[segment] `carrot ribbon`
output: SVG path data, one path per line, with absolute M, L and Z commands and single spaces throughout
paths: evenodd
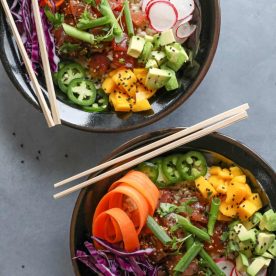
M 152 181 L 143 173 L 136 171 L 130 171 L 120 179 L 112 184 L 107 194 L 102 198 L 97 207 L 94 213 L 92 231 L 94 236 L 101 238 L 111 243 L 117 243 L 123 240 L 124 246 L 126 251 L 132 251 L 139 248 L 139 241 L 138 236 L 145 225 L 148 215 L 153 215 L 157 206 L 159 198 L 159 191 Z

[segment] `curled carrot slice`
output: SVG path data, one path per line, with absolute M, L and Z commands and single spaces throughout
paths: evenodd
M 110 191 L 116 188 L 116 187 L 124 185 L 125 186 L 129 186 L 135 189 L 140 193 L 141 193 L 146 200 L 148 204 L 149 208 L 149 215 L 153 215 L 155 210 L 157 206 L 160 195 L 160 193 L 158 189 L 155 185 L 144 173 L 137 171 L 134 170 L 129 172 L 124 176 L 120 179 L 112 184 L 108 191 Z
M 94 213 L 92 229 L 92 233 L 97 237 L 101 238 L 111 243 L 117 243 L 123 241 L 124 243 L 125 250 L 130 251 L 137 249 L 139 246 L 138 236 L 145 225 L 148 216 L 153 215 L 157 206 L 160 195 L 159 191 L 152 181 L 147 176 L 141 172 L 132 170 L 123 177 L 112 184 L 107 194 L 100 201 Z
M 135 228 L 133 223 L 125 212 L 119 208 L 112 208 L 102 213 L 97 217 L 93 223 L 93 235 L 97 237 L 108 241 L 112 243 L 118 242 L 119 238 L 123 241 L 125 250 L 129 252 L 133 251 L 139 248 L 139 242 L 138 235 Z M 112 237 L 110 235 L 106 235 L 106 231 L 103 231 L 103 227 L 108 220 L 109 227 L 113 228 L 112 232 L 116 234 Z
M 131 187 L 125 186 L 118 186 L 118 187 L 106 194 L 102 199 L 98 205 L 95 211 L 93 221 L 96 220 L 99 215 L 109 209 L 114 208 L 119 208 L 123 210 L 128 214 L 130 218 L 137 227 L 137 233 L 139 234 L 144 226 L 149 213 L 148 206 L 147 202 L 141 194 L 136 190 Z M 131 209 L 127 209 L 123 206 L 124 204 L 124 195 L 129 200 L 128 205 L 132 204 Z

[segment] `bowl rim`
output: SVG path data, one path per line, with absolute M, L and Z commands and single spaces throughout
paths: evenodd
M 79 125 L 63 119 L 61 119 L 63 125 L 76 129 L 88 132 L 103 133 L 108 133 L 112 132 L 116 133 L 128 131 L 144 127 L 154 123 L 168 115 L 181 106 L 196 90 L 205 77 L 213 61 L 218 45 L 220 33 L 221 25 L 221 15 L 220 0 L 214 0 L 214 27 L 212 39 L 210 45 L 210 49 L 206 59 L 204 62 L 198 75 L 189 87 L 187 91 L 184 95 L 180 97 L 178 101 L 173 104 L 168 106 L 165 110 L 146 120 L 142 120 L 140 123 L 136 123 L 128 126 L 124 126 L 120 128 L 96 127 L 84 125 Z M 7 74 L 12 83 L 23 97 L 30 103 L 39 111 L 42 112 L 40 107 L 36 100 L 32 98 L 26 93 L 24 89 L 17 79 L 9 63 L 6 55 L 4 51 L 0 50 L 0 59 Z M 6 22 L 5 16 L 4 18 L 5 22 Z M 47 94 L 45 98 L 48 98 Z M 3 16 L 3 12 L 1 11 L 1 12 Z
M 153 136 L 160 136 L 165 133 L 167 134 L 171 134 L 178 130 L 184 129 L 184 127 L 176 127 L 174 128 L 165 128 L 158 130 L 141 134 L 133 138 L 122 144 L 113 150 L 108 156 L 103 159 L 101 163 L 105 162 L 111 159 L 115 156 L 119 156 L 121 152 L 144 141 L 145 141 Z M 244 151 L 250 155 L 250 158 L 255 158 L 260 165 L 272 175 L 276 178 L 276 173 L 273 169 L 271 165 L 266 161 L 256 152 L 242 142 L 233 138 L 229 136 L 218 132 L 215 132 L 207 135 L 231 144 L 240 148 Z M 69 243 L 70 253 L 73 270 L 76 276 L 81 276 L 77 264 L 73 259 L 75 255 L 75 228 L 80 206 L 87 191 L 88 187 L 81 190 L 76 200 L 74 208 L 72 213 L 70 226 Z M 91 174 L 88 178 L 90 178 L 95 174 Z

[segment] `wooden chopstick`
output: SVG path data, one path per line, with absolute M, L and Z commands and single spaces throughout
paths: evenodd
M 88 180 L 74 186 L 68 189 L 58 193 L 54 194 L 53 198 L 57 199 L 65 196 L 76 191 L 86 187 L 97 182 L 137 165 L 140 163 L 155 157 L 178 147 L 192 141 L 200 138 L 213 132 L 233 124 L 248 117 L 246 110 L 218 122 L 205 128 L 191 134 L 180 139 L 148 153 L 139 157 L 108 171 Z
M 55 90 L 52 77 L 49 61 L 48 55 L 46 47 L 46 43 L 44 33 L 42 22 L 41 18 L 39 5 L 37 0 L 32 0 L 32 4 L 35 22 L 37 34 L 38 36 L 39 45 L 41 58 L 44 72 L 49 99 L 52 113 L 53 119 L 56 125 L 61 123 L 56 97 Z
M 236 114 L 240 112 L 245 111 L 249 108 L 249 104 L 244 104 L 235 108 L 234 108 L 203 121 L 191 127 L 185 129 L 174 134 L 168 136 L 164 138 L 152 143 L 133 151 L 99 165 L 83 172 L 76 175 L 68 178 L 55 184 L 54 183 L 54 187 L 59 187 L 68 183 L 106 168 L 136 156 L 142 154 L 171 142 L 201 129 L 217 122 L 223 119 Z
M 12 15 L 10 9 L 6 0 L 0 0 L 10 27 L 14 36 L 16 42 L 20 53 L 31 81 L 35 93 L 43 113 L 46 120 L 48 126 L 51 127 L 55 126 L 55 124 L 51 115 L 51 113 L 46 102 L 42 91 L 34 71 L 32 65 L 31 61 L 27 53 L 15 23 Z

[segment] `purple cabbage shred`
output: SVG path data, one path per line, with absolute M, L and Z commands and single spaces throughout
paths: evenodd
M 30 59 L 32 63 L 33 68 L 37 73 L 37 69 L 41 66 L 39 48 L 38 40 L 32 8 L 31 1 L 29 0 L 14 0 L 11 9 L 13 15 L 26 50 Z M 46 43 L 47 50 L 51 68 L 52 72 L 56 72 L 58 68 L 59 59 L 56 53 L 56 49 L 53 36 L 51 33 L 51 29 L 52 27 L 48 21 L 44 12 L 44 10 L 41 10 L 41 15 Z
M 75 259 L 76 259 L 83 263 L 95 273 L 98 275 L 109 276 L 118 276 L 122 275 L 129 276 L 135 275 L 136 276 L 157 276 L 158 272 L 158 267 L 153 265 L 149 262 L 148 255 L 154 252 L 154 249 L 150 248 L 143 250 L 138 250 L 134 252 L 125 252 L 102 240 L 95 237 L 91 238 L 105 248 L 102 250 L 98 250 L 94 247 L 93 243 L 87 241 L 84 243 L 85 251 L 77 250 Z

